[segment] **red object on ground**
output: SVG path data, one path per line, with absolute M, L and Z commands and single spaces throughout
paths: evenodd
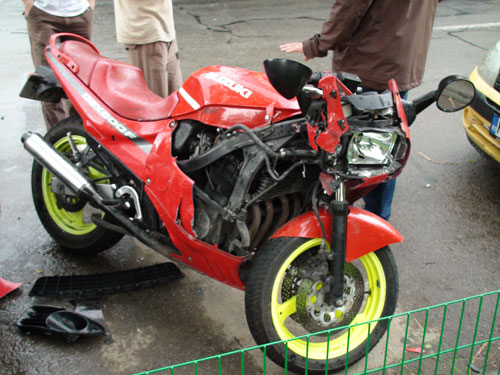
M 416 348 L 406 348 L 407 351 L 410 352 L 421 354 L 425 354 L 427 352 L 419 347 L 414 347 Z
M 4 296 L 18 288 L 18 287 L 22 285 L 22 283 L 14 283 L 0 278 L 0 298 L 4 297 Z

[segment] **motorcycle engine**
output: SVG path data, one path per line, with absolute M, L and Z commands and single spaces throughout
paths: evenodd
M 303 207 L 304 198 L 317 178 L 319 170 L 313 167 L 296 168 L 289 173 L 279 182 L 272 179 L 267 170 L 263 155 L 263 151 L 252 142 L 247 140 L 244 146 L 234 140 L 244 133 L 237 133 L 233 137 L 221 135 L 223 130 L 194 121 L 186 120 L 179 122 L 173 137 L 173 152 L 180 162 L 181 170 L 184 161 L 199 163 L 199 167 L 182 169 L 195 183 L 193 199 L 195 206 L 195 218 L 193 227 L 198 239 L 203 240 L 235 255 L 246 255 L 255 250 L 266 237 L 291 218 L 299 214 Z M 283 138 L 290 142 L 288 146 L 296 148 L 305 147 L 305 141 L 294 139 L 295 135 L 283 133 Z M 273 167 L 279 172 L 286 170 L 290 163 L 281 162 Z M 240 145 L 237 147 L 225 146 L 226 143 Z

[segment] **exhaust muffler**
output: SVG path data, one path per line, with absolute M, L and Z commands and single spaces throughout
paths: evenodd
M 103 211 L 111 215 L 122 228 L 128 233 L 136 237 L 145 244 L 163 255 L 168 256 L 171 254 L 179 255 L 181 253 L 172 244 L 164 243 L 136 225 L 131 219 L 126 216 L 116 208 L 111 205 L 106 204 L 105 200 L 97 191 L 90 180 L 77 169 L 65 156 L 60 153 L 49 143 L 37 133 L 25 132 L 21 139 L 26 150 L 44 167 L 59 179 L 75 193 L 83 196 L 91 201 L 95 202 Z
M 38 133 L 26 132 L 21 139 L 26 150 L 44 167 L 59 179 L 75 193 L 86 197 L 100 203 L 103 199 L 99 193 L 95 189 L 89 179 L 78 170 L 65 156 L 60 153 L 42 137 Z

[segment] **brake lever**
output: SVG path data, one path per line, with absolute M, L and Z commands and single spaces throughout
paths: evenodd
M 322 131 L 326 129 L 326 125 L 324 120 L 326 116 L 324 116 L 326 109 L 327 105 L 325 101 L 321 100 L 316 100 L 311 103 L 307 112 L 306 119 L 311 126 L 317 127 Z

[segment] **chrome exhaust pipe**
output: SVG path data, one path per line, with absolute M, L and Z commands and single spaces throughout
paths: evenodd
M 93 186 L 89 179 L 78 170 L 65 156 L 60 153 L 39 134 L 30 132 L 25 132 L 21 139 L 25 148 L 37 161 L 78 195 L 83 195 L 100 203 L 103 199 Z
M 76 168 L 65 156 L 60 153 L 49 143 L 37 133 L 25 132 L 21 139 L 25 148 L 37 161 L 77 194 L 83 195 L 90 200 L 94 202 L 105 212 L 111 215 L 126 232 L 136 237 L 145 244 L 163 255 L 168 256 L 172 254 L 180 255 L 179 250 L 172 245 L 164 243 L 157 239 L 149 233 L 136 225 L 131 219 L 126 216 L 116 208 L 105 203 L 105 199 L 99 194 L 93 186 L 91 181 Z

